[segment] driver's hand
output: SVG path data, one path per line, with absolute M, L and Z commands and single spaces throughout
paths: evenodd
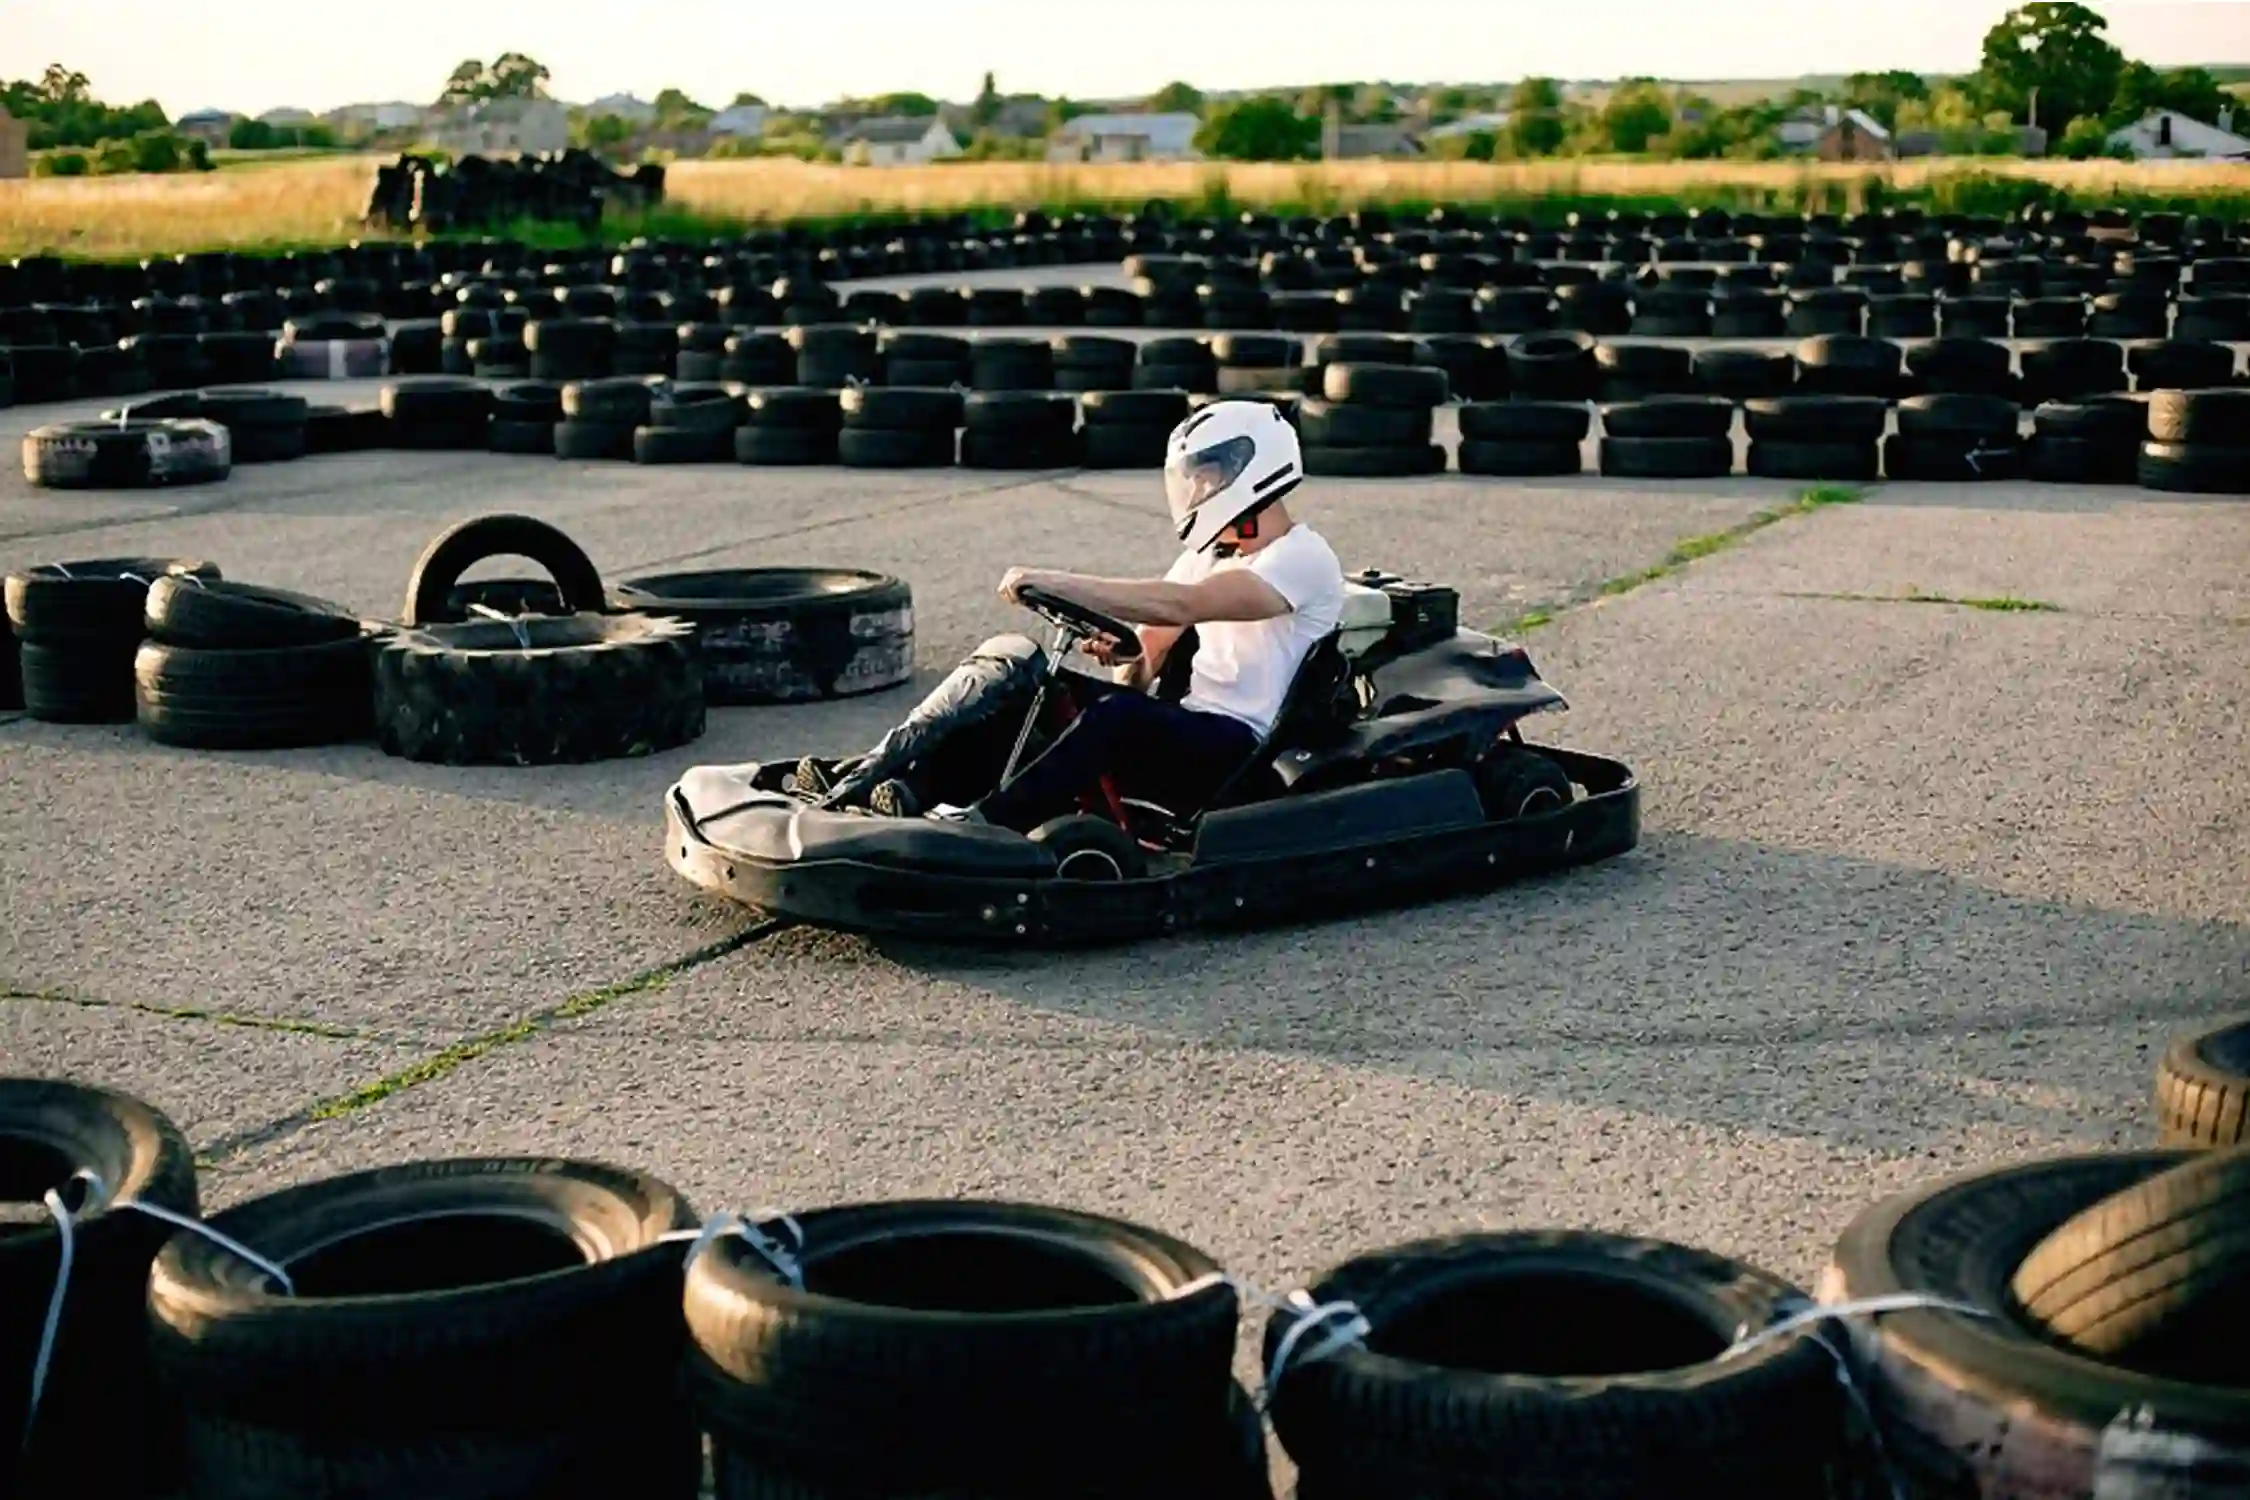
M 1039 575 L 1037 570 L 1011 566 L 1005 573 L 998 589 L 1000 596 L 1011 603 L 1020 603 L 1017 590 L 1026 585 L 1039 586 Z
M 1081 649 L 1096 662 L 1104 666 L 1114 666 L 1118 664 L 1118 653 L 1123 643 L 1116 638 L 1107 634 L 1098 634 L 1084 639 L 1081 643 Z

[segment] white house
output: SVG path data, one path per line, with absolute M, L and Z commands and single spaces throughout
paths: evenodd
M 846 163 L 856 165 L 890 166 L 914 164 L 962 155 L 961 144 L 939 118 L 931 117 L 883 117 L 864 120 L 844 131 L 837 141 Z
M 502 98 L 448 111 L 435 116 L 429 134 L 430 144 L 453 154 L 501 155 L 554 153 L 566 150 L 570 143 L 569 120 L 564 106 L 548 99 Z
M 584 106 L 584 113 L 589 118 L 612 116 L 635 125 L 648 125 L 654 123 L 658 115 L 657 107 L 626 92 L 598 98 Z
M 1125 162 L 1151 160 L 1200 160 L 1192 142 L 1201 122 L 1192 112 L 1137 114 L 1087 114 L 1070 119 L 1048 137 L 1047 159 L 1051 162 Z
M 258 117 L 260 123 L 279 128 L 300 128 L 317 123 L 317 117 L 310 111 L 301 108 L 283 107 L 270 110 Z
M 2207 124 L 2170 109 L 2155 110 L 2134 124 L 2113 132 L 2108 139 L 2110 147 L 2128 146 L 2138 159 L 2166 159 L 2186 157 L 2209 159 L 2250 159 L 2250 140 L 2231 131 L 2232 109 L 2222 110 L 2218 126 Z
M 764 105 L 743 104 L 731 106 L 720 111 L 711 118 L 707 129 L 715 136 L 755 139 L 763 135 L 769 111 Z
M 359 131 L 394 131 L 412 129 L 421 125 L 428 114 L 427 106 L 407 102 L 354 103 L 331 111 L 325 117 L 327 122 L 341 129 Z

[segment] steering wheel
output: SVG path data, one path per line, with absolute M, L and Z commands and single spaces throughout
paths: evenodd
M 1017 601 L 1062 629 L 1082 635 L 1106 635 L 1118 642 L 1113 658 L 1120 663 L 1138 660 L 1141 653 L 1139 638 L 1133 627 L 1104 614 L 1063 599 L 1033 586 L 1019 586 L 1016 592 Z

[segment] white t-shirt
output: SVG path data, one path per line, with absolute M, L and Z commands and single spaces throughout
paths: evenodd
M 1339 625 L 1345 589 L 1340 564 L 1326 539 L 1300 521 L 1255 554 L 1216 560 L 1209 552 L 1182 553 L 1165 576 L 1168 582 L 1196 583 L 1218 571 L 1250 568 L 1293 606 L 1291 612 L 1261 621 L 1203 622 L 1196 626 L 1198 642 L 1183 708 L 1228 714 L 1251 725 L 1262 736 L 1270 731 L 1298 668 L 1313 645 Z

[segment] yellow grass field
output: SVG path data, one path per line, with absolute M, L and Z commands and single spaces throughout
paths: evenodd
M 668 215 L 737 223 L 892 212 L 1187 199 L 1221 184 L 1238 206 L 1307 205 L 1328 209 L 1402 201 L 1484 202 L 1537 197 L 1660 196 L 1728 189 L 1790 197 L 1824 181 L 1842 190 L 1848 207 L 1871 180 L 1906 190 L 1964 170 L 2044 182 L 2090 198 L 2121 193 L 2186 194 L 2250 190 L 2250 174 L 2239 164 L 1923 159 L 1899 164 L 1571 161 L 1513 164 L 1365 161 L 1329 164 L 1138 164 L 1061 166 L 1027 163 L 950 163 L 901 168 L 840 167 L 769 158 L 675 163 L 668 178 Z M 105 257 L 166 254 L 195 249 L 336 243 L 353 236 L 380 158 L 351 155 L 195 174 L 0 182 L 0 256 L 42 252 Z

